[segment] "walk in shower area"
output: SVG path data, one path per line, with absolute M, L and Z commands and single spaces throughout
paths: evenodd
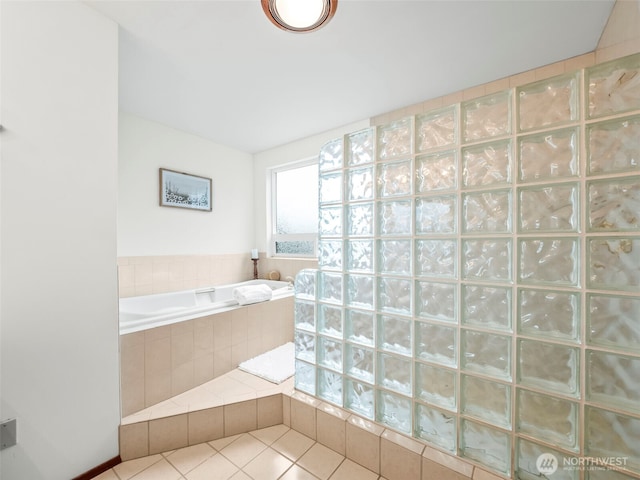
M 301 271 L 296 278 L 295 309 L 296 389 L 511 478 L 542 478 L 541 454 L 558 461 L 554 479 L 607 479 L 640 478 L 640 89 L 640 54 L 461 102 L 344 136 L 326 144 L 319 154 L 319 269 Z M 605 469 L 569 468 L 573 465 L 604 458 L 616 461 Z

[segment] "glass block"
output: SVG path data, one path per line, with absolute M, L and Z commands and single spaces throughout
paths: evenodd
M 374 156 L 374 130 L 370 128 L 350 134 L 346 138 L 346 149 L 347 165 L 351 166 L 364 164 L 373 162 Z
M 520 137 L 518 142 L 519 162 L 519 177 L 522 182 L 527 182 L 556 179 L 566 177 L 573 177 L 578 175 L 579 142 L 577 129 L 573 128 Z
M 345 407 L 350 410 L 368 419 L 372 420 L 374 419 L 375 391 L 373 387 L 369 385 L 346 378 L 345 381 Z
M 393 429 L 403 433 L 410 434 L 412 422 L 411 407 L 411 401 L 409 398 L 394 394 L 390 392 L 382 391 L 377 391 L 377 411 L 376 420 L 381 423 L 388 426 Z
M 347 270 L 352 271 L 369 272 L 373 272 L 374 266 L 374 244 L 372 240 L 351 240 L 346 243 L 347 249 Z
M 616 406 L 624 410 L 637 413 L 640 411 L 640 358 L 610 353 L 588 350 L 586 354 L 586 399 L 609 406 Z
M 416 240 L 415 244 L 416 248 L 415 253 L 415 274 L 418 276 L 430 276 L 448 278 L 452 279 L 457 277 L 457 260 L 458 256 L 457 249 L 457 241 L 448 239 L 446 240 Z
M 617 348 L 640 353 L 640 298 L 624 297 L 605 295 L 587 294 L 587 343 L 593 345 L 609 348 Z
M 338 304 L 342 303 L 342 296 L 343 278 L 341 274 L 337 273 L 321 272 L 319 274 L 319 293 L 318 298 L 325 301 Z
M 540 239 L 521 239 L 519 246 L 519 263 L 520 269 L 519 274 L 520 282 L 525 283 L 546 285 L 579 286 L 579 243 L 577 238 L 542 238 Z
M 347 234 L 350 236 L 369 236 L 373 235 L 374 215 L 374 208 L 372 203 L 365 203 L 363 204 L 357 204 L 346 206 L 347 224 Z
M 492 469 L 505 474 L 509 472 L 511 467 L 511 446 L 510 435 L 490 427 L 484 426 L 466 419 L 461 419 L 460 446 L 460 452 L 461 456 L 469 458 L 478 462 Z
M 315 303 L 306 302 L 296 299 L 294 303 L 295 307 L 294 307 L 295 329 L 306 330 L 311 332 L 315 331 Z
M 503 428 L 511 429 L 511 387 L 503 384 L 467 375 L 462 375 L 461 382 L 461 413 L 466 415 L 475 417 L 484 421 Z
M 547 479 L 558 480 L 580 480 L 580 474 L 579 469 L 571 467 L 566 469 L 564 465 L 570 465 L 574 462 L 578 461 L 579 457 L 573 457 L 547 447 L 539 445 L 524 439 L 518 438 L 516 449 L 516 478 L 519 480 L 543 480 Z M 546 459 L 554 463 L 541 464 Z
M 372 384 L 375 382 L 375 362 L 373 350 L 350 344 L 346 344 L 345 360 L 346 364 L 345 370 L 347 374 L 359 380 Z
M 318 242 L 318 265 L 321 270 L 341 270 L 342 268 L 343 245 L 341 240 L 322 240 Z
M 321 174 L 319 178 L 319 200 L 320 204 L 333 203 L 340 202 L 342 199 L 342 182 L 343 178 L 341 172 L 337 173 L 329 173 Z
M 633 477 L 624 473 L 619 472 L 613 470 L 609 468 L 599 469 L 589 470 L 585 472 L 585 480 L 637 480 L 637 477 Z M 620 460 L 621 462 L 624 460 Z
M 587 166 L 589 175 L 630 171 L 637 172 L 640 166 L 640 115 L 628 118 L 593 124 L 586 126 L 587 138 Z
M 415 327 L 416 357 L 426 361 L 448 366 L 457 366 L 457 348 L 456 344 L 457 328 L 422 322 L 416 322 Z
M 378 159 L 383 160 L 400 156 L 405 156 L 411 154 L 411 149 L 413 141 L 412 118 L 409 117 L 378 128 Z
M 509 134 L 511 130 L 511 94 L 508 90 L 499 93 L 465 102 L 461 106 L 463 125 L 463 137 L 466 142 L 478 140 L 486 138 Z
M 295 278 L 295 283 L 294 285 L 296 298 L 315 299 L 315 293 L 317 270 L 313 269 L 304 269 L 299 271 Z
M 317 396 L 324 400 L 342 407 L 343 401 L 342 395 L 343 391 L 343 379 L 342 375 L 331 371 L 319 368 L 318 371 L 318 389 Z
M 422 281 L 416 281 L 416 312 L 419 317 L 435 319 L 455 323 L 457 319 L 456 314 L 456 284 L 435 283 Z
M 413 342 L 412 327 L 413 322 L 411 318 L 405 318 L 393 316 L 379 315 L 378 320 L 378 347 L 384 350 L 410 356 L 412 353 L 412 346 Z
M 579 383 L 580 359 L 579 348 L 521 339 L 518 342 L 518 378 L 520 383 L 579 398 L 580 392 Z
M 457 376 L 455 370 L 451 370 L 420 363 L 415 363 L 415 397 L 428 403 L 434 404 L 449 410 L 455 411 L 457 403 L 456 387 L 457 381 Z
M 416 158 L 416 189 L 417 193 L 429 193 L 435 191 L 456 189 L 457 183 L 457 156 L 456 151 L 449 151 L 431 155 L 423 155 Z
M 417 234 L 451 234 L 456 232 L 457 217 L 456 212 L 457 198 L 453 196 L 431 197 L 424 197 L 416 199 L 415 215 L 416 231 Z
M 519 210 L 519 230 L 524 233 L 535 232 L 577 232 L 579 228 L 579 185 L 574 183 L 518 188 Z
M 338 236 L 342 234 L 342 207 L 320 207 L 319 212 L 320 219 L 319 220 L 319 233 L 321 237 Z
M 636 473 L 640 473 L 640 451 L 637 447 L 640 443 L 640 419 L 612 412 L 589 406 L 585 406 L 585 455 L 593 457 L 626 457 L 624 467 Z
M 378 262 L 378 271 L 385 274 L 406 275 L 411 275 L 411 246 L 412 244 L 410 240 L 381 240 L 377 242 Z
M 461 341 L 461 357 L 462 367 L 468 371 L 480 373 L 488 376 L 506 380 L 511 380 L 511 337 L 503 336 L 490 333 L 467 330 L 463 330 Z
M 462 179 L 464 187 L 478 187 L 508 184 L 512 182 L 511 140 L 502 141 L 466 148 L 462 152 L 463 164 Z
M 343 161 L 343 148 L 342 139 L 337 139 L 327 143 L 321 147 L 318 159 L 319 170 L 322 171 L 337 169 L 342 167 Z
M 316 338 L 313 334 L 297 330 L 294 333 L 295 357 L 310 363 L 316 363 Z
M 599 237 L 595 238 L 587 238 L 587 249 L 588 287 L 597 289 L 616 290 L 639 291 L 640 287 L 640 238 L 634 237 L 623 237 L 613 238 Z
M 579 79 L 577 72 L 547 79 L 517 88 L 519 129 L 523 131 L 547 127 L 571 122 L 577 120 L 579 115 L 578 102 Z
M 545 290 L 519 289 L 518 294 L 518 330 L 521 334 L 544 338 L 556 338 L 574 342 L 578 342 L 580 337 L 580 297 L 578 293 L 561 292 Z
M 323 304 L 319 304 L 317 308 L 318 310 L 318 332 L 327 335 L 339 338 L 342 338 L 343 327 L 342 308 L 336 306 Z
M 416 408 L 415 413 L 416 417 L 415 422 L 415 436 L 434 444 L 450 452 L 455 452 L 456 448 L 456 415 L 445 412 L 435 408 L 420 404 L 416 404 Z
M 588 202 L 589 209 L 588 216 L 588 227 L 590 231 L 607 231 L 611 232 L 622 231 L 640 231 L 640 176 L 621 178 L 587 182 Z
M 463 233 L 506 233 L 511 232 L 511 219 L 512 215 L 511 206 L 511 190 L 498 190 L 496 191 L 481 192 L 464 194 L 462 198 L 463 214 L 462 212 L 463 220 L 462 225 Z
M 373 168 L 370 167 L 363 168 L 351 169 L 347 171 L 347 197 L 349 201 L 366 200 L 373 198 L 374 190 Z
M 375 344 L 374 339 L 374 334 L 375 330 L 374 325 L 374 313 L 362 311 L 347 309 L 345 313 L 345 322 L 346 338 L 350 341 L 365 345 L 372 346 Z
M 294 381 L 296 389 L 314 396 L 316 392 L 316 367 L 307 363 L 297 360 L 295 362 L 295 372 Z
M 411 280 L 380 277 L 378 281 L 379 310 L 407 315 L 411 315 L 412 310 L 411 307 Z
M 401 394 L 410 396 L 413 392 L 411 375 L 412 369 L 412 360 L 405 357 L 401 357 L 378 352 L 377 375 L 378 379 L 377 384 Z
M 342 372 L 343 366 L 343 346 L 342 342 L 320 336 L 317 337 L 318 358 L 318 365 L 319 365 L 329 368 L 338 372 Z
M 410 235 L 412 231 L 411 229 L 412 219 L 412 209 L 411 200 L 404 200 L 400 201 L 392 201 L 378 202 L 378 217 L 379 235 Z
M 362 308 L 372 310 L 374 307 L 374 277 L 362 275 L 347 275 L 347 289 L 346 293 L 347 299 L 347 304 L 354 307 Z
M 493 239 L 489 238 L 485 239 L 473 239 L 463 240 L 462 249 L 463 253 L 462 260 L 463 261 L 462 270 L 463 278 L 470 280 L 480 280 L 506 282 L 511 282 L 512 273 L 511 246 L 511 240 L 502 238 Z
M 517 431 L 554 445 L 578 452 L 579 448 L 579 407 L 577 403 L 522 389 L 517 389 L 516 424 Z
M 598 65 L 585 70 L 586 84 L 588 88 L 588 112 L 590 118 L 594 118 L 632 110 L 640 108 L 640 54 L 633 55 Z
M 419 152 L 454 144 L 457 139 L 457 130 L 458 122 L 456 108 L 454 105 L 443 109 L 417 116 L 416 121 L 417 151 Z
M 495 287 L 462 284 L 462 322 L 467 325 L 500 330 L 510 332 L 512 329 L 511 315 L 512 295 L 510 288 Z
M 377 173 L 377 192 L 380 197 L 388 197 L 404 195 L 410 195 L 412 186 L 412 169 L 410 160 L 390 163 L 383 163 L 378 166 Z

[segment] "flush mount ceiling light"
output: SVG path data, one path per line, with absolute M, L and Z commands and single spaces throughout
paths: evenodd
M 290 32 L 301 33 L 314 31 L 325 25 L 333 16 L 337 8 L 338 0 L 261 0 L 262 7 L 265 13 L 271 22 L 279 28 Z

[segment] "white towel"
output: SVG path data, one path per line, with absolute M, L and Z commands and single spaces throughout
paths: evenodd
M 264 284 L 260 284 L 258 285 L 250 285 L 236 288 L 232 291 L 232 295 L 239 305 L 246 305 L 271 300 L 273 293 L 271 288 Z

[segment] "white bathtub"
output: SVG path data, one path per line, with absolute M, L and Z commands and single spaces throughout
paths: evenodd
M 273 300 L 293 295 L 293 287 L 289 282 L 266 280 L 251 280 L 246 282 L 192 290 L 125 298 L 119 299 L 119 322 L 121 335 L 188 320 L 202 316 L 237 308 L 238 304 L 232 295 L 234 288 L 241 286 L 260 284 L 267 284 L 273 291 Z

